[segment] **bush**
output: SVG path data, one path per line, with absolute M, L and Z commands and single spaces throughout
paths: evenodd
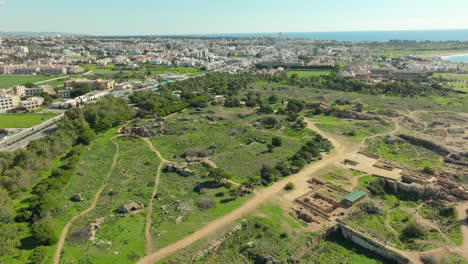
M 276 147 L 280 147 L 282 144 L 282 139 L 279 137 L 274 137 L 272 138 L 272 142 L 271 144 Z
M 207 157 L 211 155 L 213 153 L 209 150 L 207 150 L 199 148 L 189 148 L 184 151 L 181 156 L 184 157 Z
M 290 191 L 291 190 L 295 189 L 295 185 L 291 182 L 290 182 L 286 184 L 284 188 L 284 190 Z
M 425 231 L 423 227 L 421 225 L 414 221 L 410 221 L 403 230 L 402 233 L 402 237 L 403 239 L 414 238 L 419 238 L 424 237 L 425 233 Z
M 209 198 L 202 198 L 197 202 L 197 206 L 202 209 L 210 209 L 214 207 L 216 203 L 212 200 Z
M 35 264 L 40 264 L 44 263 L 44 262 L 47 257 L 48 251 L 47 253 L 47 248 L 43 246 L 41 246 L 34 249 L 30 257 L 29 258 L 30 263 Z
M 39 244 L 43 245 L 48 246 L 55 244 L 57 242 L 57 238 L 53 229 L 51 222 L 48 220 L 42 220 L 33 224 L 31 231 L 32 234 Z
M 427 174 L 433 174 L 435 173 L 435 169 L 430 167 L 424 167 L 422 171 Z

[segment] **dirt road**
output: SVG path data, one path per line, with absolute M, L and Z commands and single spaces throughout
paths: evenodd
M 158 167 L 157 172 L 154 183 L 154 187 L 152 195 L 148 204 L 148 211 L 146 217 L 145 231 L 146 247 L 146 254 L 150 254 L 152 252 L 153 246 L 152 242 L 153 242 L 151 231 L 152 220 L 153 202 L 158 190 L 162 168 L 163 168 L 167 161 L 163 159 L 161 155 L 157 149 L 154 146 L 150 140 L 146 138 L 142 138 L 148 145 L 151 150 L 156 153 L 156 154 L 161 160 L 161 162 Z
M 65 226 L 62 230 L 55 252 L 53 262 L 55 264 L 59 264 L 62 250 L 64 246 L 65 240 L 68 232 L 72 224 L 79 218 L 94 209 L 101 194 L 108 183 L 113 171 L 116 166 L 118 158 L 120 154 L 120 149 L 118 143 L 113 140 L 117 137 L 110 138 L 116 147 L 116 151 L 113 158 L 112 164 L 107 174 L 104 182 L 101 186 L 98 191 L 95 195 L 93 200 L 90 206 L 80 213 L 76 215 L 67 222 Z
M 321 131 L 309 122 L 308 127 L 328 138 L 334 145 L 334 149 L 331 154 L 327 155 L 321 160 L 308 165 L 298 173 L 290 176 L 282 180 L 277 182 L 268 188 L 257 191 L 255 197 L 249 200 L 241 206 L 227 214 L 211 222 L 195 232 L 184 238 L 168 246 L 146 256 L 137 262 L 140 264 L 149 264 L 160 260 L 188 246 L 197 241 L 210 235 L 236 221 L 255 209 L 260 205 L 268 201 L 274 195 L 285 191 L 283 189 L 288 182 L 291 182 L 297 186 L 305 186 L 305 183 L 311 175 L 324 168 L 342 160 L 350 152 L 356 151 L 355 147 L 348 147 L 344 146 L 332 135 Z M 293 192 L 301 193 L 303 191 L 296 188 Z

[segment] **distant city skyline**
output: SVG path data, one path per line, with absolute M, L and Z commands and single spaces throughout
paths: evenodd
M 357 0 L 353 1 L 331 0 L 326 1 L 306 0 L 291 0 L 287 1 L 271 0 L 239 0 L 235 1 L 203 0 L 196 1 L 190 0 L 169 1 L 147 0 L 84 0 L 76 1 L 50 0 L 0 0 L 0 31 L 17 32 L 57 32 L 98 35 L 183 35 L 208 34 L 253 33 L 296 32 L 370 31 L 404 30 L 459 29 L 468 29 L 468 18 L 465 13 L 468 8 L 468 0 L 447 0 L 442 3 L 435 0 L 401 0 L 385 1 Z

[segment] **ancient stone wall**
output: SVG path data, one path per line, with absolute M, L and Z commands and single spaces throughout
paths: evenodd
M 369 250 L 387 259 L 395 262 L 399 264 L 405 264 L 410 263 L 408 259 L 389 249 L 379 242 L 373 240 L 364 235 L 341 222 L 339 225 L 341 232 L 345 238 L 350 240 L 364 248 Z

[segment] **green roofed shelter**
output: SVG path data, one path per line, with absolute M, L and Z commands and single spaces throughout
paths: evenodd
M 356 190 L 343 197 L 343 201 L 342 202 L 345 206 L 350 207 L 354 204 L 359 201 L 365 197 L 367 193 L 363 191 L 359 190 Z

